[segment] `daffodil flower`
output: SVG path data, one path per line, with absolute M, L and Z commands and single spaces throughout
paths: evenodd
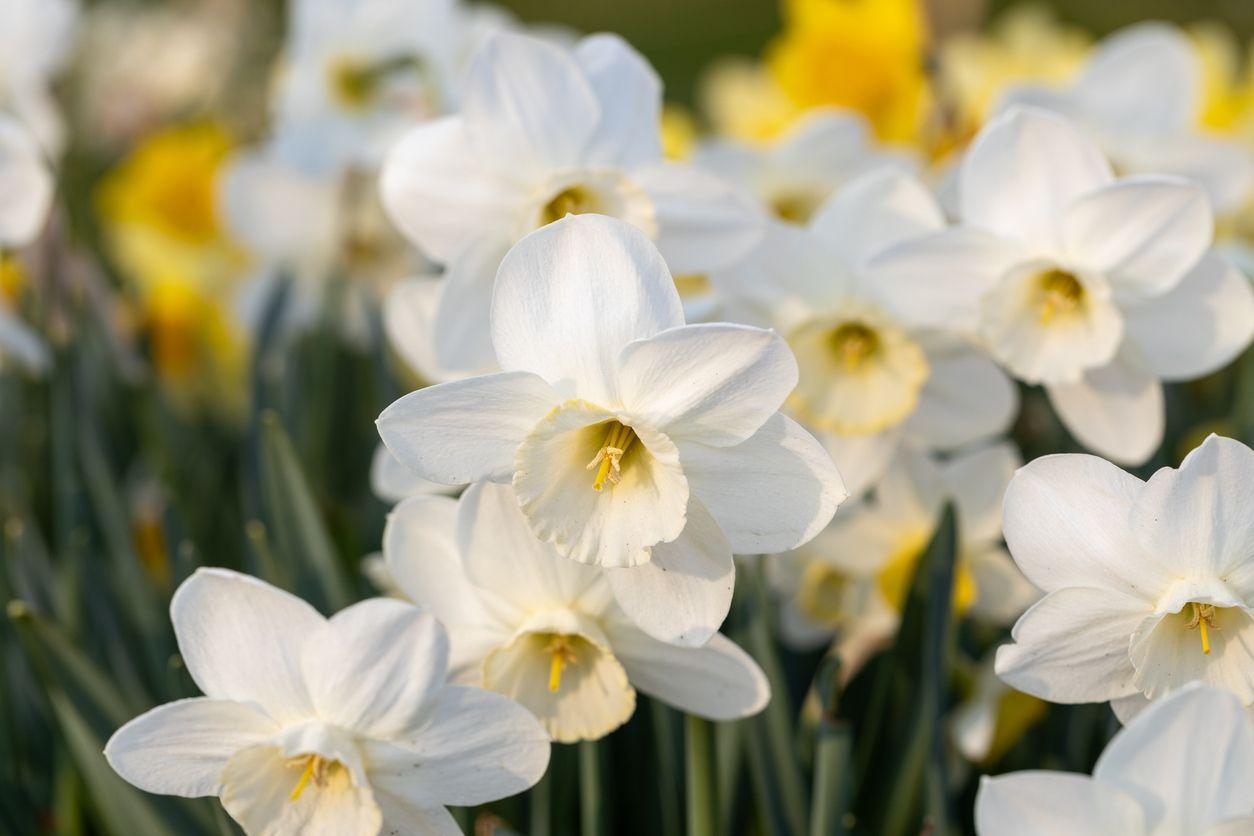
M 1069 83 L 1056 87 L 1025 85 L 1008 90 L 1001 105 L 1026 104 L 1047 108 L 1072 119 L 1091 133 L 1120 171 L 1128 173 L 1162 173 L 1179 175 L 1195 181 L 1206 191 L 1217 213 L 1228 213 L 1243 206 L 1254 187 L 1254 155 L 1235 140 L 1206 135 L 1199 129 L 1204 90 L 1202 61 L 1187 35 L 1174 25 L 1161 22 L 1147 22 L 1124 28 L 1100 42 Z
M 447 368 L 475 368 L 491 362 L 492 352 L 487 340 L 490 299 L 498 265 L 509 246 L 529 232 L 570 214 L 599 213 L 631 222 L 656 242 L 676 276 L 707 273 L 746 255 L 760 237 L 763 218 L 748 198 L 716 177 L 686 164 L 664 162 L 660 135 L 661 83 L 646 61 L 617 36 L 602 34 L 582 39 L 573 51 L 525 35 L 501 33 L 489 37 L 480 49 L 466 78 L 460 113 L 415 128 L 388 155 L 380 182 L 384 201 L 398 227 L 429 256 L 446 265 L 445 284 L 434 321 L 436 357 Z
M 922 183 L 896 166 L 883 166 L 854 178 L 817 206 L 812 217 L 786 240 L 770 239 L 774 250 L 755 263 L 756 275 L 737 267 L 738 279 L 720 273 L 718 285 L 724 294 L 770 310 L 773 322 L 789 342 L 800 367 L 800 383 L 787 402 L 793 414 L 816 433 L 842 469 L 850 494 L 859 495 L 876 483 L 903 444 L 930 450 L 952 450 L 1004 432 L 1014 417 L 1018 399 L 1012 383 L 987 354 L 969 340 L 909 314 L 909 301 L 898 298 L 914 290 L 873 269 L 875 257 L 899 243 L 942 230 L 946 224 L 935 199 Z
M 1129 836 L 1176 836 L 1180 834 L 1236 836 L 1254 831 L 1254 725 L 1235 697 L 1212 688 L 1196 685 L 1183 689 L 1152 707 L 1115 735 L 1098 760 L 1091 775 L 1040 770 L 1016 772 L 982 779 L 976 800 L 975 825 L 979 836 L 1051 836 L 1055 834 L 1125 834 Z
M 625 722 L 635 710 L 637 689 L 685 711 L 712 719 L 734 719 L 758 712 L 769 700 L 769 687 L 762 671 L 739 647 L 718 633 L 702 648 L 676 647 L 647 636 L 618 608 L 606 570 L 565 560 L 548 544 L 535 540 L 509 486 L 483 482 L 470 488 L 459 501 L 444 497 L 414 497 L 400 504 L 390 515 L 383 542 L 389 573 L 404 595 L 433 613 L 448 627 L 451 645 L 451 665 L 457 680 L 505 693 L 530 710 L 556 741 L 597 740 Z
M 23 247 L 35 239 L 43 229 L 53 199 L 53 179 L 44 161 L 44 156 L 35 139 L 20 121 L 0 111 L 0 250 Z
M 52 90 L 53 77 L 62 69 L 73 45 L 79 16 L 79 6 L 75 0 L 0 0 L 0 109 L 9 112 L 26 126 L 44 152 L 53 157 L 58 156 L 65 141 L 64 121 Z
M 777 410 L 796 381 L 796 366 L 784 341 L 771 331 L 729 324 L 684 325 L 679 297 L 661 255 L 639 230 L 619 220 L 592 215 L 569 217 L 536 231 L 515 246 L 500 267 L 492 303 L 492 340 L 502 372 L 442 384 L 410 393 L 387 408 L 377 421 L 382 438 L 399 460 L 422 476 L 442 483 L 511 482 L 533 534 L 570 559 L 609 568 L 635 568 L 609 575 L 619 601 L 646 631 L 662 639 L 701 645 L 717 628 L 729 608 L 734 553 L 776 553 L 795 547 L 820 531 L 846 494 L 834 465 L 815 439 Z M 676 607 L 671 595 L 692 604 Z
M 445 684 L 449 645 L 443 629 L 433 617 L 402 601 L 376 599 L 353 605 L 328 620 L 297 598 L 250 577 L 219 569 L 200 569 L 177 590 L 170 613 L 186 668 L 205 695 L 160 706 L 126 724 L 111 737 L 104 754 L 121 777 L 149 792 L 190 797 L 216 795 L 246 833 L 272 836 L 461 832 L 443 805 L 474 805 L 517 793 L 536 783 L 548 764 L 549 742 L 541 726 L 516 703 L 486 690 Z
M 1196 679 L 1233 692 L 1247 706 L 1254 704 L 1254 506 L 1249 501 L 1254 478 L 1254 451 L 1231 439 L 1212 436 L 1187 456 L 1179 469 L 1161 468 L 1145 483 L 1095 456 L 1054 454 L 1029 463 L 1013 478 L 1005 499 L 1004 531 L 1013 559 L 1029 580 L 1048 594 L 1020 618 L 1013 631 L 1014 644 L 1000 648 L 997 660 L 998 675 L 1018 689 L 1061 704 L 1109 701 L 1124 721 L 1152 701 Z
M 1248 345 L 1254 330 L 1254 292 L 1236 268 L 1209 252 L 1213 228 L 1210 206 L 1202 190 L 1187 180 L 1163 175 L 1116 178 L 1098 147 L 1063 117 L 1035 108 L 1014 108 L 986 126 L 964 158 L 958 181 L 961 225 L 889 247 L 871 266 L 896 287 L 896 314 L 937 326 L 970 331 L 1005 368 L 1024 382 L 1042 384 L 1065 427 L 1086 446 L 1120 463 L 1138 464 L 1147 460 L 1161 443 L 1165 421 L 1161 381 L 1188 380 L 1223 366 Z
M 924 549 L 933 537 L 946 501 L 954 503 L 957 515 L 957 545 L 952 609 L 958 614 L 996 625 L 1009 624 L 1038 599 L 1039 593 L 1016 568 L 1001 543 L 1000 512 L 1004 490 L 1020 461 L 1011 445 L 1002 443 L 960 452 L 943 463 L 917 451 L 903 450 L 868 499 L 842 512 L 826 530 L 809 543 L 771 565 L 774 586 L 786 597 L 781 612 L 782 636 L 787 643 L 799 649 L 817 648 L 837 635 L 837 650 L 850 674 L 895 634 L 908 591 Z

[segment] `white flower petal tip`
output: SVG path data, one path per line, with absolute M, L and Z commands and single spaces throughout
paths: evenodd
M 0 111 L 0 248 L 21 248 L 32 242 L 43 228 L 51 206 L 54 193 L 54 182 L 37 141 L 18 120 Z
M 126 724 L 111 737 L 104 752 L 109 763 L 124 779 L 147 791 L 191 797 L 218 795 L 229 814 L 248 832 L 372 833 L 405 822 L 442 819 L 443 804 L 478 804 L 516 793 L 538 781 L 548 763 L 549 737 L 530 714 L 500 696 L 446 685 L 449 646 L 445 631 L 433 616 L 399 600 L 375 599 L 357 603 L 327 620 L 299 599 L 248 576 L 222 569 L 200 569 L 177 590 L 170 608 L 184 661 L 206 696 L 160 706 Z M 452 502 L 441 497 L 421 497 L 418 503 Z
M 997 672 L 1018 689 L 1058 702 L 1113 701 L 1121 717 L 1132 716 L 1145 700 L 1156 700 L 1190 682 L 1199 681 L 1231 691 L 1246 705 L 1254 704 L 1254 661 L 1249 649 L 1254 632 L 1254 514 L 1247 500 L 1254 475 L 1254 452 L 1241 443 L 1213 435 L 1187 457 L 1179 469 L 1164 468 L 1144 483 L 1097 457 L 1078 455 L 1048 456 L 1028 464 L 1015 475 L 1005 496 L 1003 526 L 1010 552 L 1026 577 L 1048 594 L 1022 616 L 1013 631 L 1014 643 L 998 649 Z

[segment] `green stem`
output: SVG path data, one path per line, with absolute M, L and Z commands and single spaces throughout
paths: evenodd
M 816 735 L 814 780 L 812 797 L 813 803 L 810 825 L 810 836 L 837 836 L 847 831 L 845 818 L 849 810 L 852 793 L 851 769 L 852 761 L 852 736 L 848 728 L 836 725 L 825 719 L 820 722 Z
M 713 836 L 716 832 L 717 805 L 715 795 L 711 722 L 691 715 L 687 715 L 685 741 L 687 784 L 687 804 L 688 836 Z
M 530 825 L 529 832 L 530 836 L 549 836 L 552 832 L 552 766 L 530 792 Z
M 580 806 L 581 836 L 600 836 L 606 832 L 604 798 L 602 787 L 602 765 L 598 741 L 584 741 L 579 743 L 579 764 L 581 801 Z
M 678 758 L 678 714 L 676 710 L 655 699 L 650 699 L 649 703 L 651 707 L 656 755 L 656 767 L 658 783 L 662 836 L 680 836 L 682 824 L 679 793 L 680 781 Z

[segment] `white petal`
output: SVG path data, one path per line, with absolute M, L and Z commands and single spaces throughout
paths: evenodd
M 656 73 L 644 58 L 619 36 L 611 33 L 598 33 L 583 38 L 575 48 L 574 57 L 583 70 L 600 103 L 601 118 L 588 146 L 588 161 L 594 165 L 631 167 L 662 158 L 660 127 L 661 119 L 662 84 Z
M 1065 119 L 1043 110 L 1015 106 L 985 126 L 968 151 L 962 165 L 960 185 L 963 223 L 1041 247 L 1052 247 L 1058 243 L 1058 221 L 1064 208 L 1079 196 L 1112 181 L 1110 166 L 1096 145 Z
M 1240 211 L 1254 184 L 1254 157 L 1240 141 L 1223 137 L 1182 133 L 1172 138 L 1122 149 L 1120 163 L 1130 171 L 1176 175 L 1194 182 L 1205 191 L 1217 215 L 1229 216 Z
M 1144 814 L 1135 799 L 1113 787 L 1106 786 L 1088 776 L 1061 772 L 1023 771 L 995 777 L 984 776 L 981 780 L 975 808 L 976 832 L 982 836 L 1052 836 L 1063 833 L 1076 836 L 1106 836 L 1111 833 L 1136 834 L 1144 832 Z
M 692 494 L 705 505 L 728 538 L 735 554 L 771 554 L 786 551 L 807 541 L 824 528 L 848 493 L 830 457 L 820 444 L 797 423 L 778 413 L 750 438 L 737 446 L 716 448 L 696 443 L 685 444 L 680 452 Z
M 375 793 L 375 800 L 382 814 L 383 820 L 380 833 L 389 835 L 394 834 L 408 836 L 463 836 L 461 828 L 457 821 L 448 810 L 443 807 L 418 808 L 407 803 L 403 798 L 378 789 Z
M 964 556 L 976 589 L 976 598 L 972 605 L 972 615 L 987 622 L 998 625 L 1010 625 L 1041 597 L 1041 592 L 1026 579 L 1006 550 L 999 545 L 989 545 L 968 552 Z
M 932 449 L 947 450 L 1006 432 L 1017 414 L 1019 402 L 1018 391 L 1007 376 L 983 351 L 963 344 L 926 346 L 930 373 L 920 392 L 918 406 L 904 424 L 904 430 L 913 439 Z M 842 466 L 842 474 L 849 475 Z
M 589 466 L 608 442 L 615 416 L 581 401 L 568 401 L 543 419 L 518 450 L 514 483 L 520 505 L 536 538 L 553 543 L 559 553 L 574 560 L 606 567 L 639 565 L 648 561 L 648 550 L 658 543 L 673 540 L 683 530 L 690 489 L 677 446 L 666 436 L 640 424 L 631 427 L 637 438 L 622 457 L 620 482 L 605 481 L 601 490 L 595 490 L 596 468 Z
M 459 117 L 446 117 L 425 123 L 413 129 L 387 154 L 380 176 L 380 188 L 384 206 L 393 222 L 415 244 L 433 258 L 442 261 L 451 260 L 475 236 L 493 230 L 512 236 L 523 213 L 526 193 L 510 182 L 494 174 L 483 160 L 472 152 L 463 120 Z
M 383 550 L 389 574 L 400 591 L 410 600 L 431 612 L 447 627 L 474 620 L 479 606 L 475 592 L 466 580 L 456 540 L 456 522 L 459 503 L 448 496 L 418 496 L 407 499 L 396 506 L 388 516 L 383 535 Z
M 1091 56 L 1076 81 L 1073 95 L 1077 105 L 1102 131 L 1116 136 L 1152 139 L 1171 136 L 1191 129 L 1197 114 L 1202 83 L 1199 64 L 1193 47 L 1182 31 L 1168 24 L 1151 22 L 1128 27 L 1103 40 Z
M 193 680 L 209 698 L 257 703 L 269 716 L 281 722 L 306 717 L 312 710 L 299 659 L 308 638 L 326 623 L 322 616 L 302 600 L 257 579 L 228 570 L 200 568 L 178 588 L 171 602 L 171 618 L 183 660 Z
M 0 307 L 0 367 L 6 366 L 13 361 L 28 372 L 34 374 L 41 374 L 51 366 L 51 355 L 48 347 L 40 335 L 13 312 Z
M 1254 833 L 1254 816 L 1241 816 L 1237 818 L 1229 819 L 1210 826 L 1205 832 L 1205 836 L 1249 836 Z
M 743 442 L 763 425 L 780 407 L 797 382 L 797 365 L 787 344 L 773 331 L 724 323 L 681 326 L 627 345 L 621 355 L 620 387 L 622 400 L 633 416 L 679 440 L 694 440 L 719 446 Z
M 891 167 L 884 167 L 863 174 L 841 188 L 819 208 L 809 225 L 810 231 L 831 246 L 846 264 L 857 267 L 894 244 L 941 230 L 945 227 L 945 220 L 934 197 L 918 179 L 911 175 Z
M 492 34 L 479 48 L 464 83 L 462 111 L 469 143 L 481 160 L 492 160 L 495 168 L 525 182 L 536 182 L 548 172 L 567 169 L 580 163 L 602 115 L 595 91 L 574 58 L 561 47 L 538 38 L 507 32 Z
M 499 269 L 492 305 L 492 341 L 502 369 L 521 370 L 539 374 L 566 397 L 577 396 L 608 406 L 616 400 L 618 355 L 627 343 L 684 323 L 681 303 L 670 273 L 660 254 L 640 231 L 620 221 L 598 215 L 577 215 L 552 223 L 522 239 L 507 255 Z
M 1103 589 L 1074 587 L 1051 592 L 1026 612 L 1015 625 L 1012 634 L 1014 642 L 997 648 L 996 673 L 1014 688 L 1053 702 L 1074 703 L 1105 701 L 1133 693 L 1134 670 L 1128 656 L 1129 640 L 1150 608 L 1141 601 Z
M 1191 687 L 1155 703 L 1115 736 L 1099 759 L 1093 774 L 1098 781 L 1118 787 L 1139 799 L 1151 816 L 1150 824 L 1156 833 L 1179 833 L 1202 832 L 1211 824 L 1250 813 L 1250 787 L 1254 785 L 1254 727 L 1240 702 L 1227 693 L 1204 687 Z
M 1185 458 L 1179 469 L 1162 468 L 1151 477 L 1132 509 L 1133 523 L 1146 548 L 1173 561 L 1178 568 L 1195 578 L 1223 578 L 1249 605 L 1254 603 L 1254 451 L 1238 441 L 1212 435 Z
M 228 761 L 236 751 L 259 743 L 278 730 L 276 723 L 251 706 L 227 700 L 192 698 L 161 705 L 130 721 L 111 736 L 104 753 L 111 767 L 128 782 L 148 792 L 189 797 L 216 795 L 221 785 L 220 776 Z
M 956 504 L 964 541 L 970 543 L 985 543 L 999 540 L 1001 536 L 1002 506 L 1007 486 L 1022 462 L 1020 455 L 1012 444 L 1004 442 L 960 453 L 940 465 L 941 476 L 950 495 Z
M 392 403 L 380 416 L 377 423 L 381 439 L 403 464 L 426 478 L 451 486 L 484 479 L 507 480 L 513 475 L 515 451 L 535 425 L 559 400 L 547 383 L 538 376 L 521 371 L 500 373 L 444 383 L 413 392 Z
M 715 521 L 698 501 L 690 499 L 685 528 L 678 538 L 668 543 L 660 543 L 652 548 L 649 562 L 641 566 L 607 570 L 607 577 L 615 599 L 626 614 L 640 629 L 654 638 L 675 645 L 693 647 L 704 645 L 722 624 L 730 608 L 734 584 L 735 568 L 730 545 Z
M 532 533 L 511 486 L 480 483 L 469 488 L 459 502 L 457 521 L 457 542 L 467 575 L 481 593 L 488 591 L 516 608 L 515 620 L 539 609 L 600 609 L 596 604 L 610 600 L 602 571 L 559 556 L 552 546 L 537 539 Z
M 705 646 L 700 648 L 682 648 L 659 642 L 641 633 L 622 631 L 614 634 L 615 650 L 635 685 L 642 691 L 686 712 L 716 720 L 728 720 L 753 715 L 762 710 L 770 699 L 770 686 L 763 672 L 754 660 L 734 643 L 721 634 L 715 634 Z
M 400 744 L 372 742 L 366 748 L 371 785 L 420 809 L 447 804 L 466 806 L 482 804 L 519 793 L 533 785 L 543 774 L 549 761 L 550 745 L 548 734 L 525 708 L 500 694 L 473 687 L 449 686 L 437 693 L 426 726 L 413 737 Z
M 1005 272 L 1024 256 L 1018 247 L 995 235 L 979 230 L 954 227 L 890 247 L 870 261 L 866 268 L 867 283 L 875 285 L 877 296 L 893 316 L 916 327 L 931 327 L 970 332 L 975 331 L 982 296 L 994 287 Z
M 900 432 L 888 431 L 881 433 L 858 436 L 844 436 L 831 433 L 820 433 L 816 436 L 831 456 L 844 482 L 849 497 L 859 497 L 876 485 L 884 475 L 901 443 Z
M 420 379 L 432 382 L 440 382 L 497 370 L 494 353 L 489 363 L 482 367 L 443 369 L 435 358 L 434 335 L 435 313 L 444 284 L 443 280 L 437 277 L 421 276 L 397 281 L 388 292 L 383 302 L 383 322 L 390 346 L 414 375 Z
M 509 248 L 510 240 L 498 232 L 475 237 L 455 255 L 446 268 L 432 321 L 432 334 L 435 361 L 441 369 L 478 369 L 492 367 L 496 361 L 490 337 L 490 309 L 496 274 L 502 259 Z
M 1035 585 L 1047 592 L 1069 587 L 1095 587 L 1153 602 L 1174 579 L 1176 573 L 1151 561 L 1137 541 L 1131 522 L 1132 507 L 1145 483 L 1097 456 L 1066 454 L 1041 457 L 1022 467 L 1010 482 L 1003 505 L 1003 528 L 1006 541 L 1018 566 Z
M 434 617 L 406 602 L 380 598 L 360 602 L 339 612 L 307 642 L 302 658 L 303 668 L 318 716 L 325 721 L 370 736 L 389 738 L 412 732 L 427 708 L 427 703 L 444 684 L 448 666 L 448 640 L 444 630 Z
M 370 479 L 372 492 L 383 501 L 398 502 L 411 496 L 447 493 L 455 489 L 424 478 L 400 462 L 383 443 L 376 446 L 371 465 Z
M 674 274 L 705 273 L 732 265 L 747 255 L 761 241 L 765 228 L 765 217 L 749 197 L 714 175 L 692 165 L 670 162 L 662 162 L 634 169 L 630 177 L 653 199 L 659 231 L 657 245 Z
M 1212 253 L 1204 257 L 1173 289 L 1162 295 L 1124 307 L 1127 338 L 1134 345 L 1138 359 L 1159 378 L 1168 381 L 1190 380 L 1217 370 L 1231 361 L 1247 347 L 1254 336 L 1254 294 L 1246 277 L 1223 257 Z
M 1134 298 L 1158 295 L 1174 287 L 1205 253 L 1213 237 L 1213 224 L 1209 202 L 1201 189 L 1186 180 L 1159 175 L 1128 178 L 1086 194 L 1066 206 L 1062 218 L 1063 246 L 1069 259 L 1083 269 L 1100 272 L 1107 277 L 1116 295 Z
M 1117 463 L 1138 466 L 1148 460 L 1159 447 L 1163 438 L 1165 417 L 1162 386 L 1157 379 L 1117 356 L 1108 366 L 1087 371 L 1080 382 L 1046 386 L 1050 401 L 1068 431 L 1085 446 Z
M 0 247 L 11 248 L 22 247 L 34 240 L 43 227 L 53 198 L 54 184 L 35 139 L 17 120 L 0 112 Z

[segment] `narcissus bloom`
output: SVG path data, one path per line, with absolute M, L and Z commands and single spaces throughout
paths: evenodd
M 43 228 L 53 198 L 53 181 L 36 140 L 19 121 L 0 111 L 0 249 L 23 247 L 33 241 Z
M 1201 58 L 1185 33 L 1173 25 L 1149 21 L 1120 30 L 1100 43 L 1070 83 L 1059 87 L 1023 86 L 1008 91 L 1004 101 L 1048 108 L 1070 118 L 1088 130 L 1119 169 L 1124 172 L 1177 174 L 1195 181 L 1205 190 L 1217 212 L 1224 213 L 1237 209 L 1249 198 L 1254 182 L 1254 155 L 1236 140 L 1206 135 L 1199 130 L 1205 91 Z
M 818 647 L 835 633 L 839 651 L 851 672 L 895 633 L 919 560 L 934 535 L 946 502 L 954 502 L 957 514 L 957 548 L 952 601 L 955 613 L 999 625 L 1009 624 L 1039 598 L 1039 593 L 1018 571 L 1001 543 L 1000 512 L 1003 493 L 1020 460 L 1011 445 L 1003 443 L 961 452 L 943 463 L 916 451 L 903 450 L 869 499 L 845 511 L 817 538 L 773 565 L 776 586 L 788 596 L 781 612 L 784 639 L 800 649 Z
M 443 483 L 512 482 L 533 534 L 573 560 L 608 567 L 635 567 L 633 589 L 647 576 L 661 590 L 708 578 L 725 578 L 729 597 L 733 553 L 776 553 L 798 546 L 826 525 L 845 493 L 832 460 L 813 437 L 777 411 L 796 381 L 796 366 L 784 341 L 771 331 L 729 324 L 684 325 L 679 296 L 662 257 L 638 229 L 609 217 L 589 215 L 566 218 L 531 234 L 512 249 L 501 266 L 492 303 L 492 340 L 502 372 L 442 384 L 409 394 L 387 408 L 378 421 L 382 438 L 401 462 L 423 476 Z M 727 608 L 701 630 L 675 629 L 676 611 L 656 597 L 623 603 L 659 638 L 700 644 L 716 628 Z
M 61 69 L 72 48 L 80 8 L 75 0 L 0 0 L 0 108 L 12 114 L 27 126 L 45 152 L 53 156 L 58 155 L 64 143 L 64 124 L 51 88 L 54 77 Z
M 512 701 L 483 689 L 446 685 L 447 637 L 435 619 L 404 602 L 380 599 L 358 603 L 327 620 L 301 600 L 253 578 L 221 569 L 201 569 L 178 589 L 170 608 L 184 663 L 205 696 L 161 705 L 120 728 L 111 738 L 104 753 L 115 770 L 130 783 L 150 792 L 188 797 L 216 795 L 246 833 L 272 836 L 461 832 L 443 804 L 475 805 L 520 792 L 535 783 L 547 767 L 550 742 L 533 717 Z
M 1085 445 L 1120 463 L 1143 463 L 1158 448 L 1163 435 L 1162 380 L 1188 380 L 1221 367 L 1247 346 L 1254 331 L 1254 292 L 1237 269 L 1209 252 L 1213 228 L 1210 208 L 1203 190 L 1185 179 L 1166 176 L 1141 176 L 1116 179 L 1097 145 L 1060 116 L 1038 109 L 1016 107 L 986 126 L 965 157 L 958 179 L 961 225 L 892 247 L 872 264 L 899 287 L 898 311 L 935 325 L 970 329 L 1003 366 L 1024 382 L 1042 384 L 1066 428 Z
M 790 344 L 800 368 L 799 384 L 789 398 L 789 409 L 819 437 L 840 466 L 850 493 L 857 496 L 878 481 L 903 443 L 931 450 L 951 450 L 1006 431 L 1016 411 L 1017 394 L 1009 379 L 979 347 L 914 312 L 909 299 L 899 298 L 914 292 L 913 285 L 873 269 L 875 257 L 902 242 L 941 231 L 946 225 L 937 202 L 921 182 L 897 168 L 883 166 L 855 178 L 819 204 L 805 225 L 778 231 L 767 238 L 766 253 L 750 260 L 755 270 L 739 268 L 716 277 L 719 290 L 731 299 L 748 299 L 747 305 L 770 310 L 772 320 Z
M 1254 833 L 1254 725 L 1235 698 L 1221 691 L 1196 685 L 1180 691 L 1152 707 L 1116 735 L 1097 761 L 1092 776 L 1065 772 L 1025 771 L 982 779 L 976 801 L 975 826 L 980 836 L 1051 836 L 1058 833 L 1097 834 L 1117 833 L 1132 836 L 1177 836 L 1181 834 L 1233 835 Z
M 1048 594 L 1022 617 L 1013 630 L 1014 643 L 998 650 L 998 675 L 1017 688 L 1059 704 L 1110 701 L 1124 720 L 1151 701 L 1195 679 L 1232 691 L 1246 706 L 1254 702 L 1254 452 L 1234 440 L 1212 436 L 1187 456 L 1179 469 L 1161 468 L 1146 483 L 1091 455 L 1053 455 L 1034 460 L 1017 473 L 1006 494 L 1003 528 L 1012 556 L 1026 577 Z
M 402 593 L 437 616 L 449 628 L 452 668 L 457 679 L 507 694 L 530 710 L 558 742 L 598 739 L 624 723 L 634 711 L 637 689 L 688 712 L 712 719 L 734 719 L 759 712 L 769 700 L 769 685 L 755 662 L 731 641 L 716 633 L 703 648 L 681 648 L 653 639 L 636 627 L 615 602 L 614 585 L 608 581 L 613 572 L 563 559 L 550 545 L 534 539 L 509 486 L 483 482 L 470 488 L 460 501 L 434 496 L 410 498 L 390 515 L 383 544 L 389 572 Z
M 400 229 L 429 256 L 446 265 L 446 278 L 435 321 L 435 356 L 448 368 L 476 368 L 491 360 L 487 320 L 496 269 L 508 248 L 527 233 L 570 214 L 597 213 L 629 221 L 656 242 L 675 274 L 700 274 L 734 262 L 753 247 L 761 233 L 762 216 L 749 200 L 717 177 L 685 164 L 664 162 L 660 134 L 661 84 L 649 64 L 616 35 L 596 35 L 583 39 L 572 52 L 541 40 L 517 34 L 496 34 L 484 42 L 467 76 L 460 114 L 417 127 L 394 148 L 385 164 L 381 184 L 385 204 Z

